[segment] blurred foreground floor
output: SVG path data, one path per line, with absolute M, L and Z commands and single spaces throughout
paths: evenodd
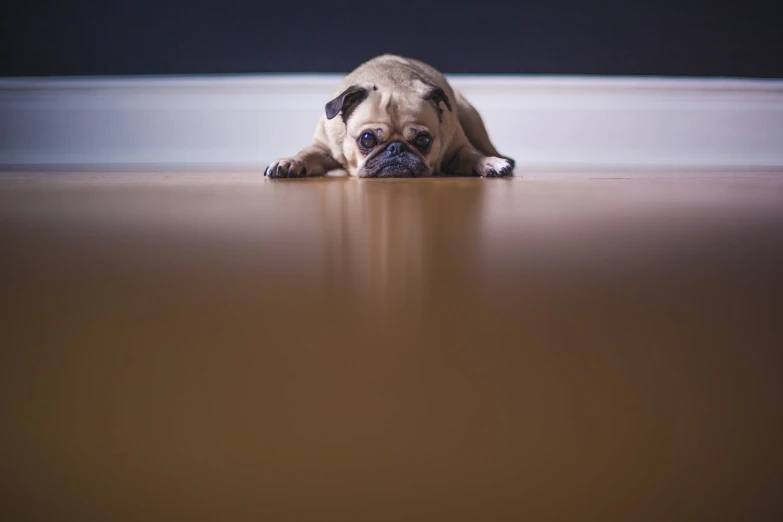
M 4 520 L 379 521 L 622 520 L 781 520 L 783 486 L 783 174 L 662 175 L 631 179 L 579 179 L 263 180 L 259 174 L 136 174 L 0 173 L 0 265 L 2 272 L 0 383 L 0 518 Z

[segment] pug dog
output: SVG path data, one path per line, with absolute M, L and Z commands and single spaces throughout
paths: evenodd
M 328 171 L 342 169 L 350 175 L 365 178 L 396 177 L 427 177 L 437 175 L 499 177 L 511 175 L 515 160 L 499 154 L 490 141 L 482 119 L 476 110 L 460 93 L 453 90 L 440 72 L 423 62 L 394 55 L 382 55 L 363 64 L 346 76 L 335 92 L 335 97 L 327 103 L 318 123 L 312 143 L 293 157 L 278 159 L 266 168 L 264 175 L 273 178 L 292 178 L 323 175 Z

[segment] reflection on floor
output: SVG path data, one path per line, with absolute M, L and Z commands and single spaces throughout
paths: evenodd
M 781 509 L 783 358 L 783 174 L 654 173 L 622 179 L 567 178 L 364 180 L 341 178 L 266 181 L 259 174 L 0 173 L 0 262 L 4 271 L 0 366 L 0 449 L 4 520 L 614 520 L 772 520 Z

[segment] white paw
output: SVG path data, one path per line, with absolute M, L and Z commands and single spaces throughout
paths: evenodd
M 505 159 L 496 157 L 484 157 L 480 159 L 475 168 L 475 173 L 483 177 L 501 177 L 510 175 L 513 170 L 513 166 L 511 162 Z

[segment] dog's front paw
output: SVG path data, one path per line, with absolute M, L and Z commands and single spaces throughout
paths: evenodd
M 475 168 L 475 173 L 483 177 L 501 177 L 511 175 L 513 168 L 513 163 L 506 159 L 495 157 L 484 157 L 480 159 Z
M 307 170 L 303 162 L 292 158 L 282 158 L 277 160 L 267 167 L 264 173 L 265 176 L 272 178 L 280 178 L 303 177 L 307 176 Z

